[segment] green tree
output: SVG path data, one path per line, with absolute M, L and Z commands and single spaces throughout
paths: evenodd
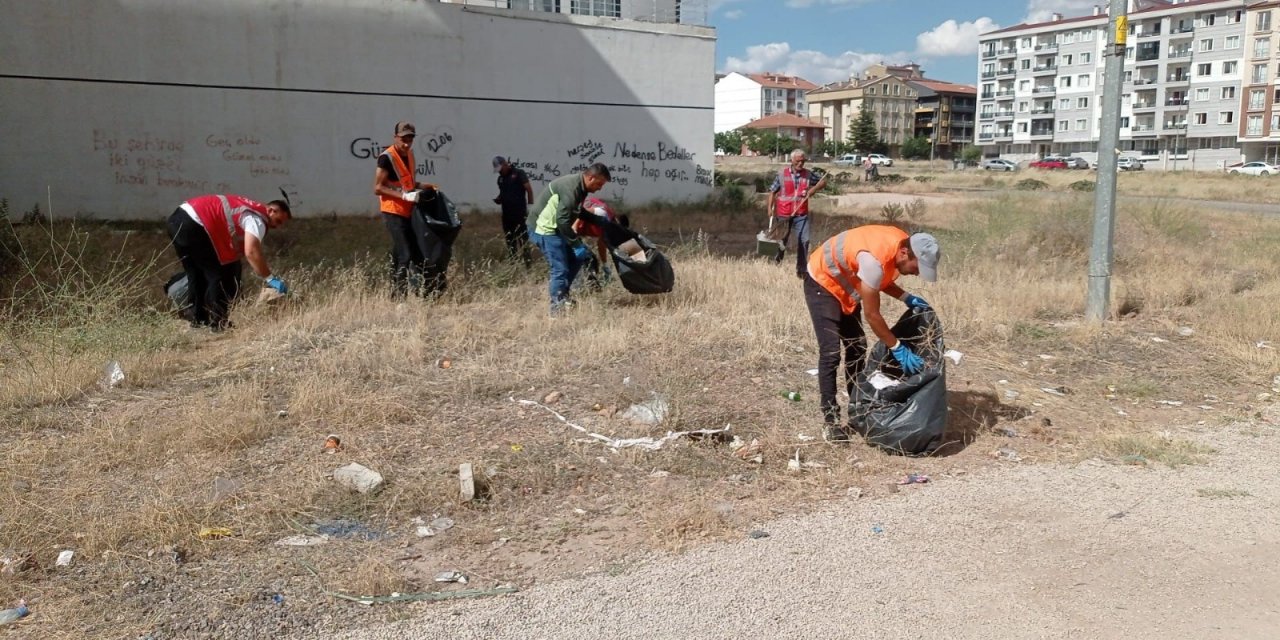
M 902 144 L 901 151 L 901 156 L 905 159 L 916 159 L 929 158 L 931 153 L 931 142 L 929 138 L 922 136 L 917 136 L 907 140 Z
M 978 163 L 982 158 L 983 153 L 980 147 L 972 145 L 969 145 L 964 148 L 961 153 L 961 158 L 965 163 L 970 165 Z
M 839 142 L 832 140 L 824 140 L 815 146 L 814 153 L 817 155 L 831 157 L 835 157 L 839 155 L 841 146 Z
M 867 103 L 863 101 L 860 106 L 859 113 L 848 135 L 848 140 L 853 146 L 856 151 L 863 153 L 882 153 L 885 146 L 880 138 L 878 128 L 872 113 L 867 107 Z
M 798 147 L 799 143 L 788 136 L 780 135 L 776 130 L 770 129 L 756 130 L 747 137 L 745 141 L 748 149 L 758 154 L 771 156 L 785 154 Z
M 715 148 L 723 151 L 729 155 L 737 155 L 741 154 L 743 143 L 743 136 L 741 131 L 734 130 L 714 134 L 714 140 Z

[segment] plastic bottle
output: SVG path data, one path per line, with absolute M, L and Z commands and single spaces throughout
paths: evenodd
M 29 611 L 24 601 L 20 600 L 17 608 L 6 609 L 0 612 L 0 625 L 5 625 L 16 621 L 28 615 Z
M 801 401 L 801 396 L 798 392 L 792 391 L 785 391 L 780 394 L 785 398 L 794 401 Z

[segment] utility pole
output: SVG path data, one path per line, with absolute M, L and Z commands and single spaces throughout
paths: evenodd
M 1105 51 L 1104 84 L 1100 137 L 1098 145 L 1098 175 L 1096 184 L 1093 235 L 1089 267 L 1086 319 L 1091 322 L 1103 322 L 1108 315 L 1114 249 L 1115 211 L 1119 133 L 1119 119 L 1123 87 L 1123 68 L 1128 26 L 1127 15 L 1127 0 L 1110 0 L 1109 23 L 1109 42 Z

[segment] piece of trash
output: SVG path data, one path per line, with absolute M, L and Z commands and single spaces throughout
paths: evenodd
M 918 484 L 922 484 L 930 482 L 930 479 L 928 475 L 912 473 L 904 477 L 903 479 L 899 480 L 897 484 L 901 485 Z
M 1108 519 L 1120 519 L 1124 518 L 1128 513 L 1124 511 L 1120 511 L 1112 514 L 1108 516 Z
M 75 553 L 73 550 L 63 550 L 58 554 L 56 561 L 56 566 L 61 567 L 65 567 L 70 565 Z
M 992 454 L 994 457 L 1000 460 L 1015 462 L 1022 460 L 1022 456 L 1014 449 L 1005 447 L 999 449 Z
M 103 387 L 108 388 L 116 388 L 125 378 L 125 374 L 123 369 L 118 361 L 109 361 L 104 367 L 104 374 L 101 382 Z
M 203 540 L 212 540 L 230 537 L 234 535 L 233 529 L 223 527 L 202 527 L 198 533 L 198 537 Z
M 1195 330 L 1189 326 L 1180 327 L 1177 331 L 1178 335 L 1184 337 L 1189 337 L 1195 334 Z
M 439 573 L 435 576 L 434 581 L 438 583 L 451 583 L 468 584 L 468 578 L 462 573 L 458 571 L 447 571 Z
M 1045 393 L 1052 395 L 1065 397 L 1070 391 L 1064 387 L 1044 387 L 1039 389 Z
M 515 443 L 510 445 L 511 451 L 518 453 L 524 450 L 523 444 Z
M 800 393 L 795 391 L 781 391 L 781 396 L 786 399 L 793 401 L 800 401 L 802 398 Z
M 953 349 L 944 352 L 943 356 L 948 359 L 951 360 L 954 365 L 959 365 L 964 357 L 963 353 Z
M 883 526 L 876 524 L 871 527 L 872 532 L 876 534 L 880 534 L 884 532 Z
M 742 440 L 740 436 L 734 435 L 729 444 L 730 451 L 736 451 L 747 444 Z
M 749 531 L 748 537 L 752 539 L 761 539 L 770 537 L 769 533 L 763 530 L 757 530 Z
M 788 460 L 788 470 L 792 472 L 798 472 L 801 470 L 800 451 L 801 450 L 797 449 L 793 457 Z
M 462 463 L 459 467 L 460 500 L 464 502 L 470 502 L 475 498 L 476 490 L 473 472 L 473 468 L 471 463 Z
M 1274 349 L 1274 347 L 1270 345 L 1270 341 L 1259 341 L 1255 343 L 1255 347 L 1259 349 Z
M 1017 431 L 1012 428 L 1006 427 L 998 427 L 994 429 L 994 433 L 1003 437 L 1012 438 L 1018 437 Z
M 806 434 L 796 434 L 797 439 L 802 442 L 808 442 L 816 440 L 817 437 Z
M 1011 389 L 1005 389 L 1003 393 L 1003 398 L 1010 401 L 1015 400 L 1021 395 L 1019 392 Z
M 804 461 L 801 466 L 805 469 L 809 469 L 813 470 L 824 469 L 828 468 L 828 465 L 824 463 L 816 461 Z
M 278 540 L 274 543 L 277 546 L 296 546 L 300 547 L 307 546 L 314 546 L 326 543 L 330 539 L 326 535 L 292 535 Z
M 654 478 L 665 478 L 671 475 L 669 471 L 661 470 L 655 470 L 649 474 L 649 477 Z
M 623 378 L 622 383 L 625 386 L 629 386 L 632 382 L 632 378 L 629 376 Z
M 999 384 L 1009 384 L 1009 381 L 1005 379 L 1001 379 L 996 382 Z
M 15 576 L 36 567 L 35 559 L 33 554 L 25 550 L 8 552 L 4 556 L 0 556 L 0 576 Z
M 1056 359 L 1056 356 L 1051 355 L 1047 354 L 1039 354 L 1038 357 L 1042 360 L 1051 360 Z
M 1156 402 L 1156 404 L 1160 404 L 1164 405 L 1177 407 L 1178 406 L 1182 406 L 1184 403 L 1181 401 L 1161 400 Z
M 654 398 L 646 402 L 632 405 L 621 414 L 621 418 L 649 426 L 655 426 L 665 421 L 670 409 L 665 397 L 655 394 Z
M 284 595 L 277 593 L 272 596 L 273 603 L 279 605 L 283 604 L 284 600 Z
M 446 358 L 442 358 L 437 360 L 435 364 L 439 368 L 446 369 L 451 368 L 451 361 Z
M 851 487 L 846 490 L 846 496 L 852 498 L 860 498 L 863 492 L 860 487 Z
M 1129 414 L 1123 410 L 1119 409 L 1116 409 L 1117 416 L 1118 415 L 1123 417 L 1127 417 Z
M 560 401 L 563 397 L 563 393 L 559 391 L 553 391 L 544 397 L 544 404 L 554 404 Z
M 341 440 L 339 436 L 335 434 L 331 434 L 326 437 L 323 446 L 323 451 L 327 453 L 337 453 L 341 448 Z
M 809 369 L 805 371 L 805 373 L 811 376 L 817 376 L 819 372 L 819 370 L 815 368 L 813 369 Z
M 343 539 L 372 541 L 386 536 L 386 531 L 372 528 L 368 525 L 358 520 L 346 518 L 333 519 L 317 521 L 311 528 L 316 534 L 331 539 Z
M 416 528 L 415 533 L 417 537 L 422 538 L 428 537 L 432 537 L 436 535 L 436 531 L 430 527 L 425 525 L 421 525 Z
M 899 386 L 901 382 L 891 378 L 878 370 L 868 376 L 868 382 L 877 390 L 883 390 L 892 387 Z
M 523 406 L 536 406 L 550 413 L 567 426 L 587 436 L 590 440 L 597 441 L 613 449 L 634 447 L 652 451 L 659 450 L 669 442 L 685 437 L 694 438 L 724 438 L 731 428 L 730 424 L 720 429 L 706 429 L 676 432 L 669 432 L 661 438 L 644 437 L 632 438 L 614 438 L 591 432 L 582 426 L 569 421 L 566 417 L 551 408 L 529 400 L 517 400 L 510 397 L 511 401 Z M 665 414 L 665 401 L 663 401 L 664 412 Z
M 333 473 L 334 480 L 339 483 L 362 494 L 366 494 L 377 491 L 382 485 L 384 480 L 382 474 L 357 463 L 351 463 L 337 469 Z
M 26 604 L 25 600 L 19 600 L 17 607 L 0 611 L 0 625 L 6 625 L 15 622 L 29 614 L 29 610 Z
M 754 438 L 748 445 L 741 446 L 734 452 L 736 456 L 743 460 L 754 461 L 761 464 L 763 461 L 761 454 L 762 446 L 758 439 Z
M 433 529 L 438 532 L 446 531 L 454 527 L 455 523 L 451 518 L 445 517 L 439 517 L 432 520 L 429 526 Z
M 277 418 L 284 418 L 288 417 L 289 413 L 287 410 L 278 410 L 275 414 Z
M 1169 342 L 1168 340 L 1157 336 L 1154 336 L 1150 338 L 1152 342 L 1161 343 L 1165 343 Z

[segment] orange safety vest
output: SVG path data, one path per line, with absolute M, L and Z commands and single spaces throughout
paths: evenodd
M 389 156 L 397 174 L 402 191 L 408 192 L 413 190 L 416 184 L 415 175 L 416 164 L 411 149 L 407 151 L 408 157 L 408 164 L 403 160 L 393 147 L 389 147 L 382 153 Z M 380 211 L 386 213 L 408 218 L 412 214 L 414 203 L 392 196 L 386 196 L 379 194 Z
M 789 165 L 782 169 L 779 175 L 781 190 L 776 205 L 776 215 L 780 217 L 805 216 L 808 212 L 808 202 L 805 197 L 810 185 L 810 172 L 806 169 L 802 169 L 796 174 Z
M 226 195 L 203 195 L 184 202 L 196 213 L 210 240 L 220 264 L 225 265 L 237 263 L 244 250 L 244 232 L 241 221 L 244 216 L 259 216 L 266 226 L 269 215 L 266 205 L 242 196 L 230 194 Z
M 870 253 L 880 264 L 884 273 L 880 288 L 881 292 L 894 283 L 898 277 L 896 257 L 902 242 L 910 236 L 906 232 L 895 227 L 883 225 L 867 225 L 848 230 L 830 238 L 811 254 L 808 266 L 809 275 L 820 285 L 840 301 L 844 314 L 855 313 L 860 302 L 857 286 L 859 284 L 857 254 L 862 251 Z

